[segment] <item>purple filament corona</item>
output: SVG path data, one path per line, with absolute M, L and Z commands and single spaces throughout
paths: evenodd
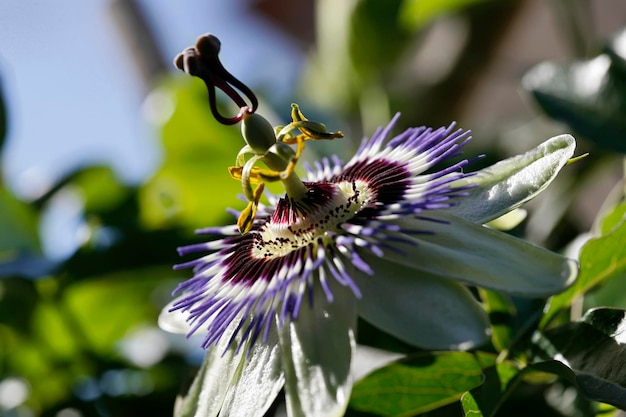
M 412 236 L 428 232 L 428 211 L 448 208 L 467 191 L 466 187 L 451 188 L 451 183 L 467 176 L 461 170 L 469 161 L 463 160 L 438 171 L 428 173 L 435 165 L 459 155 L 462 147 L 470 138 L 469 133 L 449 127 L 437 129 L 413 128 L 387 141 L 398 116 L 385 128 L 378 130 L 371 139 L 365 139 L 352 159 L 343 166 L 337 158 L 323 160 L 307 167 L 306 195 L 300 199 L 270 197 L 270 206 L 261 206 L 251 231 L 241 236 L 234 227 L 207 229 L 201 233 L 214 233 L 222 236 L 212 242 L 182 247 L 179 253 L 208 252 L 204 257 L 178 265 L 177 268 L 193 268 L 194 276 L 181 284 L 175 292 L 182 295 L 171 310 L 181 310 L 186 316 L 191 328 L 190 334 L 201 330 L 207 332 L 203 344 L 205 348 L 218 343 L 229 329 L 235 329 L 227 345 L 250 346 L 260 338 L 265 341 L 272 328 L 296 319 L 301 308 L 314 307 L 313 285 L 319 283 L 329 303 L 334 300 L 330 280 L 350 289 L 357 298 L 360 293 L 351 276 L 352 268 L 370 275 L 375 273 L 360 255 L 366 252 L 381 257 L 386 249 L 401 252 Z M 425 222 L 423 228 L 404 230 L 393 220 L 408 216 Z

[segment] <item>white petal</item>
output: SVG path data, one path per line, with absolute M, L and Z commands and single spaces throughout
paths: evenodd
M 158 326 L 163 330 L 171 333 L 180 334 L 188 334 L 192 329 L 192 327 L 186 320 L 189 314 L 178 310 L 172 312 L 168 311 L 183 297 L 181 296 L 168 303 L 161 311 L 158 318 Z M 202 330 L 201 328 L 198 332 L 199 335 Z
M 389 250 L 385 255 L 386 258 L 409 266 L 417 270 L 438 276 L 518 295 L 532 297 L 545 297 L 561 292 L 575 280 L 578 272 L 578 266 L 576 262 L 563 256 L 501 232 L 438 212 L 436 217 L 448 222 L 447 224 L 421 221 L 406 218 L 396 221 L 401 227 L 412 228 L 419 228 L 432 231 L 434 235 L 421 235 L 414 239 L 415 246 L 402 245 L 401 249 L 406 250 L 406 254 L 399 254 Z M 428 216 L 435 217 L 434 213 Z
M 400 353 L 387 351 L 369 346 L 361 345 L 357 345 L 355 356 L 353 360 L 351 373 L 355 381 L 358 381 L 372 372 L 406 356 Z
M 241 374 L 231 387 L 225 400 L 219 417 L 262 417 L 271 405 L 284 385 L 284 375 L 281 364 L 281 353 L 275 329 L 270 334 L 266 343 L 258 341 L 253 347 L 249 357 L 245 359 L 245 364 Z
M 575 148 L 575 139 L 569 135 L 560 135 L 546 141 L 537 147 L 523 154 L 499 162 L 489 167 L 479 171 L 474 175 L 452 183 L 453 188 L 468 185 L 478 185 L 474 188 L 467 191 L 469 195 L 458 200 L 458 205 L 449 209 L 451 213 L 475 223 L 485 223 L 498 217 L 532 199 L 552 182 L 560 170 L 572 156 Z
M 520 224 L 526 219 L 527 215 L 527 211 L 521 208 L 517 208 L 497 218 L 486 223 L 486 226 L 493 228 L 497 230 L 506 231 L 511 230 L 516 227 Z
M 233 380 L 239 377 L 241 370 L 241 364 L 245 357 L 245 353 L 243 350 L 236 354 L 234 348 L 225 349 L 235 327 L 231 325 L 217 345 L 209 348 L 202 365 L 189 391 L 175 408 L 175 417 L 212 417 L 217 416 Z
M 361 273 L 356 275 L 356 282 L 363 295 L 358 304 L 360 316 L 383 330 L 408 343 L 427 349 L 468 349 L 481 344 L 488 340 L 489 323 L 486 314 L 468 290 L 463 285 L 447 280 L 439 278 L 370 255 L 363 258 L 376 271 L 373 277 Z
M 283 352 L 283 367 L 285 371 L 287 408 L 289 417 L 336 417 L 343 416 L 349 400 L 353 382 L 350 373 L 351 362 L 355 348 L 356 302 L 353 292 L 331 280 L 330 284 L 334 295 L 334 302 L 328 303 L 325 295 L 319 283 L 315 283 L 313 299 L 315 304 L 310 309 L 308 303 L 301 306 L 297 319 L 284 325 L 279 333 Z

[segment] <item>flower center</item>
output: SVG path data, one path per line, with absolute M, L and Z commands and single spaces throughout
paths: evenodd
M 279 201 L 271 219 L 259 230 L 251 255 L 256 258 L 269 259 L 285 256 L 291 252 L 317 242 L 331 239 L 341 223 L 352 218 L 367 205 L 372 195 L 365 181 L 344 181 L 338 184 L 322 183 L 305 183 L 307 190 L 306 194 L 300 199 L 294 199 L 287 196 Z

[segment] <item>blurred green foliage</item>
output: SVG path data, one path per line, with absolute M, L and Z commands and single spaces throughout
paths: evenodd
M 455 13 L 464 8 L 483 1 L 491 1 L 489 0 L 407 0 L 402 3 L 400 22 L 405 24 L 408 28 L 419 28 L 428 23 L 438 16 L 448 13 Z
M 36 201 L 22 202 L 0 181 L 0 398 L 24 398 L 14 404 L 0 402 L 0 415 L 62 416 L 61 411 L 71 409 L 85 416 L 171 415 L 174 401 L 203 352 L 155 327 L 159 311 L 169 301 L 172 288 L 184 278 L 170 269 L 178 260 L 175 247 L 196 241 L 191 232 L 194 228 L 231 223 L 225 207 L 241 208 L 239 183 L 231 180 L 225 167 L 232 165 L 242 144 L 237 129 L 221 126 L 210 118 L 204 88 L 193 80 L 170 78 L 154 90 L 170 111 L 155 128 L 162 142 L 163 161 L 156 173 L 141 186 L 123 184 L 109 167 L 88 166 L 69 173 Z M 367 325 L 360 326 L 359 342 L 408 353 L 408 358 L 377 370 L 356 385 L 348 416 L 408 416 L 417 414 L 483 416 L 504 415 L 590 416 L 602 410 L 597 400 L 624 408 L 626 401 L 625 357 L 622 346 L 624 310 L 610 309 L 593 310 L 582 318 L 579 310 L 606 304 L 626 309 L 626 208 L 622 184 L 606 203 L 580 253 L 581 279 L 567 291 L 549 300 L 520 300 L 493 292 L 476 290 L 492 320 L 492 344 L 472 353 L 448 352 L 419 352 Z M 311 101 L 351 126 L 354 136 L 388 120 L 390 111 L 405 110 L 409 122 L 450 120 L 452 104 L 487 54 L 480 45 L 493 41 L 499 22 L 505 22 L 515 3 L 480 0 L 411 0 L 338 2 L 320 0 L 318 6 L 318 43 L 305 70 L 300 98 Z M 622 48 L 626 34 L 620 33 L 591 59 L 577 59 L 569 63 L 541 63 L 524 77 L 523 87 L 548 116 L 565 123 L 583 138 L 591 156 L 573 165 L 571 175 L 584 180 L 592 168 L 626 151 L 626 66 Z M 450 14 L 467 19 L 473 29 L 455 67 L 436 84 L 415 86 L 402 70 L 409 50 L 418 46 L 430 24 Z M 80 245 L 65 259 L 48 259 L 42 253 L 39 232 L 43 215 L 68 192 L 81 198 Z M 571 218 L 573 206 L 567 211 L 547 213 L 557 217 L 546 232 L 557 251 L 583 231 Z M 0 147 L 7 132 L 7 107 L 0 93 Z M 550 400 L 550 392 L 558 386 L 575 390 L 574 399 Z M 523 224 L 511 233 L 523 234 Z
M 53 415 L 70 407 L 86 415 L 135 416 L 153 409 L 156 414 L 170 415 L 174 400 L 184 378 L 187 360 L 198 354 L 170 339 L 155 326 L 157 316 L 179 278 L 170 268 L 177 261 L 175 247 L 192 239 L 191 230 L 199 225 L 225 222 L 224 198 L 217 199 L 207 189 L 215 190 L 217 170 L 224 171 L 238 150 L 232 139 L 236 134 L 203 122 L 208 110 L 198 103 L 203 91 L 196 87 L 172 81 L 162 89 L 175 104 L 174 116 L 161 128 L 168 155 L 162 169 L 151 181 L 139 187 L 122 184 L 109 167 L 95 166 L 81 168 L 65 176 L 47 193 L 32 203 L 21 202 L 6 189 L 0 190 L 2 199 L 0 248 L 2 256 L 0 290 L 0 393 L 3 381 L 18 381 L 28 393 L 26 402 L 17 408 L 0 411 L 16 416 L 28 409 L 38 415 Z M 65 198 L 68 191 L 81 198 L 81 244 L 68 259 L 45 259 L 40 249 L 38 224 L 42 216 L 56 200 Z M 175 178 L 166 190 L 176 216 L 163 209 L 154 195 L 166 195 L 161 185 L 169 173 Z M 235 201 L 238 185 L 236 181 L 220 181 L 226 188 Z M 141 341 L 146 329 L 152 329 L 152 339 Z M 19 396 L 20 389 L 3 394 Z M 214 152 L 221 147 L 227 147 L 222 153 Z M 141 344 L 134 351 L 131 343 Z
M 522 84 L 532 95 L 538 104 L 550 117 L 567 123 L 577 133 L 595 142 L 598 146 L 622 153 L 626 153 L 626 74 L 626 57 L 623 52 L 626 42 L 626 30 L 613 39 L 606 47 L 605 52 L 589 60 L 561 64 L 546 62 L 542 63 L 527 73 Z
M 148 228 L 158 229 L 169 226 L 179 226 L 193 229 L 205 225 L 224 223 L 227 219 L 225 212 L 225 207 L 236 207 L 240 204 L 237 195 L 242 193 L 241 186 L 238 182 L 232 180 L 226 168 L 233 165 L 243 142 L 237 128 L 221 125 L 210 116 L 206 93 L 198 80 L 189 79 L 168 82 L 163 84 L 156 94 L 163 94 L 174 103 L 172 114 L 162 126 L 160 131 L 164 152 L 164 160 L 159 170 L 139 191 L 141 219 Z

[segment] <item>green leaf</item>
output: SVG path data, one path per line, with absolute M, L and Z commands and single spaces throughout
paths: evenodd
M 464 8 L 487 1 L 488 0 L 404 0 L 401 11 L 401 20 L 404 26 L 409 28 L 416 29 L 421 27 L 435 18 L 443 14 L 458 12 Z
M 71 184 L 79 188 L 84 200 L 84 210 L 86 214 L 95 213 L 99 213 L 106 210 L 109 210 L 119 204 L 125 196 L 129 193 L 130 189 L 120 183 L 114 171 L 109 166 L 95 166 L 83 169 L 76 173 L 71 180 Z
M 402 0 L 388 0 L 384 1 L 372 0 L 363 0 L 357 2 L 350 21 L 350 30 L 348 42 L 350 56 L 355 70 L 364 77 L 364 80 L 378 79 L 388 70 L 394 67 L 410 38 L 408 32 L 399 26 L 399 16 Z
M 584 294 L 592 288 L 609 280 L 617 280 L 626 277 L 626 241 L 626 222 L 622 221 L 607 234 L 590 240 L 582 247 L 580 258 L 580 272 L 579 277 L 572 286 L 562 293 L 552 298 L 548 309 L 541 321 L 541 326 L 545 326 L 558 312 L 568 307 L 575 298 Z
M 483 380 L 480 363 L 473 354 L 463 352 L 445 352 L 420 355 L 400 361 L 375 371 L 367 377 L 356 384 L 353 390 L 350 406 L 358 410 L 386 416 L 402 417 L 426 412 L 454 402 L 460 399 L 465 392 L 480 385 Z
M 532 96 L 540 107 L 548 116 L 568 124 L 575 131 L 589 139 L 601 147 L 620 152 L 626 152 L 626 109 L 626 69 L 622 62 L 615 62 L 615 55 L 602 54 L 590 60 L 564 64 L 544 62 L 531 69 L 523 78 L 522 85 Z
M 510 298 L 503 293 L 487 290 L 483 288 L 478 288 L 480 298 L 483 302 L 491 324 L 492 342 L 498 352 L 510 348 L 515 336 L 513 325 L 513 321 L 516 314 L 516 310 L 514 305 Z
M 61 360 L 69 360 L 76 356 L 79 352 L 79 345 L 75 335 L 72 331 L 71 324 L 57 304 L 50 302 L 40 302 L 37 306 L 33 318 L 33 332 L 39 345 L 46 350 L 47 354 Z
M 245 145 L 237 126 L 223 126 L 212 118 L 206 96 L 206 89 L 199 81 L 186 79 L 163 85 L 158 92 L 173 105 L 173 113 L 159 126 L 164 148 L 164 159 L 162 167 L 151 180 L 140 189 L 140 201 L 141 217 L 144 223 L 152 228 L 180 225 L 185 227 L 196 228 L 217 224 L 226 216 L 225 207 L 243 208 L 245 204 L 236 197 L 242 193 L 241 183 L 231 178 L 227 168 L 233 165 L 238 152 Z
M 611 279 L 605 280 L 591 291 L 585 294 L 584 304 L 585 308 L 589 308 L 601 306 L 609 306 L 622 308 L 626 308 L 626 280 L 618 278 L 625 276 L 622 274 Z M 612 208 L 609 213 L 604 216 L 601 221 L 599 227 L 601 233 L 607 234 L 619 227 L 623 224 L 626 219 L 626 201 Z
M 79 167 L 67 173 L 33 203 L 37 207 L 42 207 L 61 190 L 65 187 L 70 187 L 74 190 L 78 189 L 81 195 L 84 206 L 84 211 L 89 214 L 102 212 L 118 204 L 123 197 L 127 195 L 132 188 L 120 183 L 119 178 L 110 166 L 105 166 L 96 165 L 85 167 Z
M 37 224 L 37 215 L 27 204 L 22 202 L 17 199 L 5 189 L 0 189 L 0 230 L 3 230 L 0 234 L 0 261 L 3 255 L 6 256 L 12 252 L 29 251 L 38 251 L 39 247 Z
M 601 222 L 600 229 L 600 234 L 605 235 L 611 232 L 615 228 L 619 226 L 626 218 L 626 202 L 622 202 L 616 206 L 607 214 L 603 218 Z
M 25 203 L 18 200 L 5 189 L 0 188 L 0 245 L 0 277 L 24 277 L 35 279 L 50 273 L 54 268 L 56 264 L 44 258 L 39 246 L 39 240 L 37 227 L 38 215 L 32 208 Z
M 626 408 L 626 347 L 626 315 L 625 310 L 605 308 L 599 308 L 588 312 L 580 321 L 569 323 L 547 331 L 542 335 L 536 334 L 534 341 L 538 351 L 538 358 L 553 358 L 551 360 L 534 363 L 529 368 L 555 374 L 573 383 L 589 399 L 610 404 L 622 409 Z
M 74 372 L 77 367 L 83 374 L 86 370 L 75 364 L 80 360 L 60 362 L 51 361 L 49 352 L 39 341 L 20 337 L 17 341 L 18 347 L 12 350 L 2 352 L 2 361 L 8 364 L 8 369 L 4 368 L 3 376 L 13 374 L 25 378 L 30 384 L 30 389 L 28 403 L 38 409 L 45 409 L 54 407 L 71 396 L 75 377 Z M 5 337 L 6 333 L 0 335 Z
M 569 135 L 560 135 L 547 140 L 528 152 L 506 159 L 479 171 L 474 175 L 453 183 L 453 187 L 471 186 L 475 187 L 467 191 L 468 195 L 459 200 L 457 206 L 451 207 L 448 211 L 457 216 L 475 223 L 483 224 L 499 217 L 532 199 L 549 186 L 561 169 L 573 155 L 576 144 L 574 138 Z
M 479 358 L 483 367 L 484 380 L 482 384 L 464 395 L 462 399 L 461 404 L 467 416 L 491 416 L 495 415 L 499 408 L 512 391 L 518 378 L 520 371 L 516 365 L 510 362 L 502 362 L 498 363 L 496 358 L 482 353 Z
M 135 326 L 145 323 L 152 323 L 156 321 L 157 312 L 155 306 L 146 302 L 146 295 L 151 293 L 158 285 L 162 283 L 164 278 L 170 276 L 169 270 L 164 268 L 129 270 L 76 282 L 66 288 L 64 295 L 64 307 L 67 312 L 67 316 L 76 320 L 72 324 L 79 331 L 87 345 L 94 351 L 106 356 L 111 355 L 115 344 Z
M 471 392 L 466 392 L 461 399 L 461 405 L 462 405 L 465 417 L 483 417 L 483 413 L 482 413 Z

